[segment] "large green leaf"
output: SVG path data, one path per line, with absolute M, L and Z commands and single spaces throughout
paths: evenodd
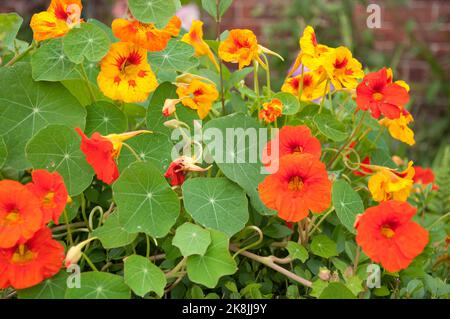
M 158 27 L 162 27 L 166 25 L 173 15 L 174 16 L 177 9 L 177 5 L 176 1 L 172 0 L 129 0 L 128 3 L 131 12 L 135 18 L 142 22 L 149 23 L 155 23 Z
M 122 172 L 119 178 L 113 185 L 113 197 L 120 212 L 120 223 L 124 226 L 125 230 L 131 233 L 142 232 L 154 237 L 164 237 L 169 231 L 174 224 L 179 214 L 180 208 L 179 200 L 177 195 L 170 187 L 161 172 L 154 165 L 149 162 L 137 162 L 132 164 Z
M 148 161 L 155 165 L 163 174 L 166 171 L 171 162 L 172 142 L 166 137 L 168 136 L 158 133 L 151 134 L 144 134 L 137 136 L 126 142 L 135 152 L 139 157 L 141 161 Z M 120 170 L 124 169 L 133 163 L 137 161 L 136 157 L 127 147 L 123 147 L 120 154 L 119 161 L 119 168 Z
M 333 282 L 323 289 L 323 290 L 319 297 L 319 299 L 356 299 L 355 295 L 343 284 L 338 282 Z
M 1 136 L 0 139 L 0 168 L 2 168 L 7 158 L 8 152 L 7 153 L 7 148 L 3 138 Z
M 54 276 L 45 280 L 39 284 L 30 288 L 18 290 L 18 295 L 20 299 L 63 299 L 65 295 L 67 284 L 68 273 L 64 269 Z
M 37 81 L 59 81 L 73 79 L 81 79 L 82 75 L 78 65 L 69 60 L 63 49 L 63 43 L 62 38 L 56 38 L 45 43 L 32 55 L 31 60 L 32 72 L 33 78 Z
M 189 223 L 185 223 L 178 227 L 175 235 L 172 242 L 174 246 L 179 248 L 183 256 L 198 255 L 204 255 L 207 249 L 211 242 L 210 232 L 197 225 Z
M 158 52 L 154 52 L 147 57 L 151 65 L 153 70 L 164 70 L 166 71 L 171 69 L 177 71 L 184 72 L 198 64 L 198 60 L 193 57 L 195 51 L 192 46 L 184 42 L 175 39 L 171 39 L 168 43 L 167 47 L 163 50 Z
M 77 63 L 81 63 L 85 58 L 90 61 L 98 61 L 104 57 L 108 51 L 111 42 L 107 34 L 97 25 L 90 23 L 83 23 L 78 27 L 72 29 L 63 39 L 64 51 L 71 61 Z
M 211 153 L 218 166 L 226 176 L 244 189 L 249 196 L 252 204 L 255 209 L 262 214 L 267 215 L 272 215 L 277 212 L 269 209 L 262 203 L 257 190 L 258 185 L 263 181 L 266 175 L 261 173 L 262 165 L 260 161 L 260 153 L 265 144 L 259 131 L 260 126 L 254 118 L 238 113 L 215 119 L 208 122 L 205 126 L 205 131 L 214 128 L 219 130 L 223 139 L 223 143 L 217 143 L 218 150 L 214 150 L 216 136 L 210 137 L 204 136 L 205 141 L 208 145 L 208 149 Z M 256 140 L 251 140 L 247 136 L 256 136 Z M 229 140 L 227 137 L 227 131 L 234 133 L 229 136 Z M 226 161 L 227 157 L 231 159 L 231 162 Z M 212 129 L 210 132 L 215 133 Z M 268 135 L 267 139 L 271 138 Z
M 67 125 L 73 128 L 76 127 L 84 128 L 85 123 L 86 111 L 72 95 L 59 83 L 39 82 L 34 82 L 31 75 L 31 66 L 27 63 L 18 63 L 9 68 L 0 68 L 0 135 L 4 138 L 8 151 L 8 155 L 6 165 L 18 169 L 24 169 L 30 166 L 25 157 L 25 145 L 29 139 L 33 136 L 42 128 L 50 124 L 58 124 Z
M 92 235 L 99 238 L 104 248 L 108 249 L 126 246 L 131 243 L 137 238 L 137 234 L 132 234 L 128 233 L 125 229 L 120 223 L 119 216 L 119 212 L 117 211 L 109 217 L 102 226 L 98 228 L 93 231 Z
M 73 196 L 79 194 L 83 191 L 90 185 L 94 173 L 91 167 L 85 160 L 85 155 L 81 152 L 80 147 L 81 140 L 74 130 L 66 126 L 60 125 L 49 125 L 38 132 L 28 143 L 26 147 L 26 155 L 34 169 L 43 169 L 59 172 L 63 178 L 68 191 L 69 195 Z
M 86 123 L 85 134 L 89 136 L 94 132 L 98 132 L 102 135 L 106 135 L 114 133 L 124 133 L 127 129 L 127 119 L 124 113 L 113 104 L 109 102 L 103 101 L 99 101 L 91 105 L 87 106 L 87 114 Z
M 325 235 L 318 235 L 314 237 L 313 238 L 311 244 L 311 249 L 312 253 L 316 255 L 324 258 L 328 258 L 337 255 L 337 247 L 336 243 Z
M 187 262 L 187 272 L 190 280 L 196 283 L 202 284 L 209 288 L 213 288 L 217 285 L 218 281 L 221 277 L 235 273 L 237 269 L 235 261 L 231 256 L 228 249 L 229 242 L 226 235 L 216 230 L 210 230 L 212 242 L 203 256 L 199 255 L 193 255 L 188 257 Z
M 167 283 L 166 277 L 161 269 L 155 265 L 148 259 L 144 257 L 136 255 L 133 255 L 126 258 L 124 262 L 124 274 L 125 282 L 133 291 L 137 295 L 142 297 L 146 294 L 152 291 L 156 293 L 159 297 L 164 294 L 164 288 Z
M 332 190 L 332 201 L 336 211 L 337 216 L 343 225 L 352 233 L 356 233 L 354 226 L 355 220 L 357 215 L 364 212 L 364 206 L 362 200 L 358 194 L 345 180 L 339 180 L 334 182 Z
M 334 141 L 338 142 L 342 141 L 346 139 L 348 135 L 343 124 L 336 120 L 336 118 L 330 114 L 319 114 L 314 117 L 314 122 L 321 133 L 330 139 Z
M 182 186 L 184 203 L 186 211 L 193 217 L 196 222 L 206 227 L 215 229 L 224 232 L 230 237 L 243 228 L 249 219 L 247 198 L 244 191 L 226 178 L 196 178 L 187 180 Z
M 14 48 L 14 42 L 23 20 L 17 13 L 0 13 L 0 46 L 4 46 L 11 50 Z
M 132 296 L 129 287 L 124 282 L 122 277 L 108 273 L 102 272 L 85 272 L 80 274 L 80 287 L 67 288 L 65 296 L 66 299 L 128 299 Z

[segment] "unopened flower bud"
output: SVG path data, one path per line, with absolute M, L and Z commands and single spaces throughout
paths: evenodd
M 405 165 L 405 163 L 403 159 L 396 155 L 394 155 L 392 156 L 392 160 L 397 166 L 401 166 Z
M 168 121 L 167 121 L 163 123 L 164 126 L 171 129 L 175 129 L 181 127 L 183 124 L 183 122 L 178 121 L 180 120 L 173 119 Z
M 331 273 L 329 269 L 321 267 L 318 275 L 321 280 L 325 281 L 329 281 L 331 277 Z
M 166 117 L 167 117 L 171 115 L 175 112 L 176 108 L 176 104 L 177 104 L 181 101 L 178 99 L 166 99 L 162 110 L 162 114 Z
M 98 238 L 96 237 L 92 237 L 80 243 L 75 246 L 70 247 L 70 248 L 67 253 L 66 256 L 64 263 L 65 267 L 67 268 L 74 264 L 77 264 L 80 259 L 81 259 L 82 255 L 82 249 L 90 242 Z

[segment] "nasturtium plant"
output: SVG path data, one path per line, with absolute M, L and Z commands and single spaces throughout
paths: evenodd
M 17 13 L 0 14 L 0 298 L 47 299 L 166 299 L 173 298 L 198 299 L 424 298 L 448 298 L 448 189 L 450 154 L 448 146 L 436 158 L 432 169 L 419 166 L 421 159 L 410 159 L 391 145 L 393 139 L 410 146 L 415 144 L 410 107 L 410 86 L 399 79 L 389 66 L 373 71 L 343 46 L 334 48 L 322 43 L 311 25 L 302 30 L 298 58 L 289 60 L 270 49 L 249 29 L 224 29 L 221 23 L 233 0 L 201 1 L 202 8 L 214 19 L 186 22 L 175 15 L 181 7 L 180 0 L 128 0 L 128 14 L 108 24 L 87 17 L 80 1 L 49 0 L 49 9 L 30 18 L 33 41 L 25 43 L 19 30 L 23 20 Z M 275 59 L 288 70 L 288 75 L 273 71 Z M 212 22 L 219 31 L 215 38 L 205 39 Z M 278 76 L 284 80 L 281 86 L 270 80 Z M 50 26 L 43 17 L 58 21 Z

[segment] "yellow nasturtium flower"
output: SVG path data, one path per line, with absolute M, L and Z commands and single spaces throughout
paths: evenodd
M 193 46 L 195 50 L 195 56 L 207 56 L 215 66 L 219 70 L 219 66 L 213 53 L 208 45 L 203 38 L 203 22 L 198 20 L 194 20 L 188 33 L 184 34 L 181 40 L 182 41 L 189 44 Z
M 414 184 L 413 179 L 415 172 L 412 161 L 410 161 L 406 170 L 400 172 L 384 167 L 373 166 L 376 173 L 370 177 L 368 184 L 369 189 L 374 200 L 380 202 L 389 200 L 406 201 L 411 191 L 413 184 Z
M 361 63 L 353 57 L 351 51 L 347 48 L 342 46 L 335 49 L 324 55 L 324 67 L 326 71 L 329 78 L 336 89 L 339 90 L 343 88 L 351 89 L 355 89 L 358 84 L 359 84 L 357 80 L 363 78 L 364 74 Z
M 400 113 L 400 117 L 396 119 L 392 119 L 384 118 L 378 122 L 382 125 L 387 127 L 391 136 L 396 139 L 401 141 L 409 145 L 414 145 L 415 143 L 414 137 L 414 133 L 408 126 L 409 123 L 413 121 L 413 116 L 409 113 L 405 115 Z
M 301 74 L 290 78 L 286 79 L 280 91 L 290 93 L 296 96 L 300 95 L 300 88 L 301 90 L 301 95 L 300 99 L 303 101 L 311 101 L 323 96 L 329 91 L 329 85 L 327 89 L 326 86 L 327 84 L 323 75 L 319 72 L 316 71 L 312 72 L 304 72 L 303 77 Z
M 98 84 L 100 89 L 104 95 L 114 100 L 122 101 L 127 103 L 140 102 L 145 101 L 150 93 L 155 90 L 158 85 L 156 78 L 150 66 L 147 61 L 147 51 L 139 47 L 132 43 L 126 42 L 119 42 L 111 45 L 110 49 L 106 56 L 101 60 L 101 69 L 97 79 Z
M 78 25 L 81 21 L 80 16 L 81 16 L 82 6 L 81 0 L 52 0 L 50 5 L 47 10 L 33 15 L 31 19 L 30 26 L 33 31 L 33 38 L 37 41 L 42 41 L 48 39 L 60 37 L 68 33 L 70 29 Z
M 184 105 L 196 110 L 198 114 L 200 119 L 204 119 L 208 114 L 211 109 L 213 102 L 219 98 L 219 94 L 214 84 L 205 83 L 197 79 L 193 79 L 191 83 L 177 83 L 177 88 L 176 92 L 179 98 L 179 101 Z

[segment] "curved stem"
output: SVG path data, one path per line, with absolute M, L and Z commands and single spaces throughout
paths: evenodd
M 240 249 L 233 255 L 233 259 L 239 254 L 242 252 L 247 250 L 253 247 L 255 247 L 261 243 L 263 239 L 263 234 L 261 230 L 256 226 L 252 225 L 245 228 L 244 229 L 244 230 L 248 229 L 252 229 L 256 231 L 258 233 L 259 237 L 259 239 L 255 242 L 248 245 Z
M 137 160 L 138 162 L 142 162 L 142 160 L 136 152 L 131 146 L 124 142 L 121 144 L 126 147 L 134 156 Z
M 314 232 L 316 231 L 323 221 L 327 218 L 330 213 L 334 211 L 334 207 L 331 207 L 322 217 L 317 223 L 318 224 L 314 225 L 309 233 L 309 237 L 311 237 Z
M 98 270 L 91 260 L 90 260 L 84 252 L 82 252 L 82 254 L 83 258 L 84 258 L 91 268 L 93 270 L 96 272 L 98 272 Z

